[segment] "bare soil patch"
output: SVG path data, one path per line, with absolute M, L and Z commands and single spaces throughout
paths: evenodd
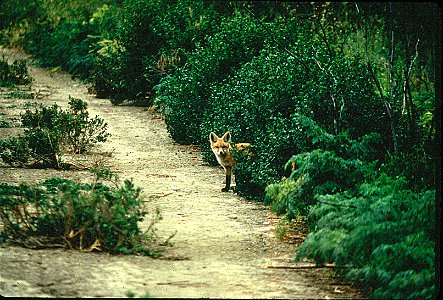
M 348 286 L 339 285 L 330 275 L 330 269 L 300 268 L 307 264 L 292 262 L 297 245 L 282 242 L 276 239 L 274 229 L 278 219 L 262 204 L 248 201 L 232 193 L 221 193 L 223 169 L 204 164 L 197 147 L 178 145 L 172 141 L 160 116 L 139 107 L 113 106 L 109 100 L 96 98 L 88 93 L 87 86 L 70 78 L 68 74 L 39 68 L 30 64 L 30 74 L 34 81 L 29 87 L 18 87 L 23 92 L 22 97 L 11 97 L 10 91 L 17 91 L 17 87 L 0 89 L 0 119 L 14 123 L 26 102 L 35 101 L 50 105 L 54 103 L 66 108 L 69 96 L 86 100 L 91 117 L 98 115 L 107 122 L 112 136 L 107 143 L 97 146 L 87 159 L 91 161 L 101 160 L 122 178 L 132 178 L 137 186 L 142 187 L 151 209 L 160 208 L 162 219 L 156 225 L 158 237 L 165 239 L 175 233 L 171 245 L 160 259 L 130 255 L 120 255 L 114 256 L 99 252 L 89 253 L 60 249 L 33 250 L 10 245 L 0 245 L 0 292 L 1 296 L 32 297 L 124 297 L 129 296 L 183 298 L 301 298 L 305 299 L 360 298 L 359 293 Z M 92 175 L 87 171 L 59 171 L 50 169 L 13 168 L 0 164 L 0 182 L 16 183 L 25 182 L 39 182 L 55 176 L 90 182 Z M 28 58 L 23 52 L 0 49 L 9 59 Z M 19 129 L 0 129 L 0 138 L 17 133 Z M 150 221 L 149 215 L 141 226 L 148 226 Z M 26 95 L 32 95 L 33 99 L 26 99 Z M 103 153 L 112 153 L 109 157 Z

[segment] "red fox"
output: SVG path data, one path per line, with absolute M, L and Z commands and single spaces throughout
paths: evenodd
M 224 192 L 228 192 L 230 188 L 232 172 L 232 170 L 236 163 L 232 156 L 232 148 L 230 144 L 231 140 L 231 135 L 228 130 L 222 137 L 218 137 L 214 132 L 210 132 L 209 139 L 211 146 L 211 148 L 219 164 L 225 169 L 226 179 L 226 183 L 225 187 L 220 191 Z M 234 148 L 241 150 L 245 150 L 251 143 L 237 143 Z

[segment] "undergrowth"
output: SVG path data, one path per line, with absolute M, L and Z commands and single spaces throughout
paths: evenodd
M 17 186 L 4 183 L 0 183 L 0 222 L 4 225 L 0 234 L 0 240 L 8 241 L 32 248 L 62 247 L 72 249 L 78 249 L 86 252 L 95 251 L 103 251 L 115 254 L 139 254 L 153 256 L 159 256 L 160 246 L 156 241 L 154 225 L 160 216 L 158 209 L 145 232 L 140 229 L 138 223 L 144 220 L 147 213 L 147 209 L 141 189 L 135 186 L 131 180 L 125 180 L 121 182 L 117 176 L 107 169 L 102 168 L 93 170 L 95 177 L 92 183 L 80 183 L 62 178 L 50 178 L 41 183 L 35 185 L 21 184 Z
M 307 257 L 315 260 L 317 264 L 335 263 L 337 271 L 363 289 L 370 287 L 373 298 L 412 299 L 430 299 L 437 296 L 438 288 L 436 280 L 436 244 L 435 240 L 438 233 L 436 228 L 435 191 L 414 192 L 406 188 L 407 182 L 404 178 L 393 179 L 382 173 L 378 179 L 370 183 L 361 183 L 354 194 L 348 191 L 334 194 L 315 196 L 318 203 L 311 210 L 307 218 L 314 229 L 297 251 L 297 258 Z
M 32 81 L 30 75 L 29 77 L 27 66 L 25 60 L 16 60 L 10 65 L 7 60 L 4 56 L 0 60 L 0 86 L 11 86 L 17 84 L 28 84 Z
M 50 106 L 34 103 L 27 103 L 25 112 L 20 115 L 21 126 L 25 128 L 24 134 L 17 137 L 12 137 L 5 140 L 0 140 L 0 158 L 6 163 L 13 166 L 25 166 L 62 168 L 69 168 L 69 164 L 63 162 L 62 157 L 66 152 L 82 153 L 86 151 L 93 145 L 99 142 L 105 142 L 110 135 L 107 131 L 107 123 L 102 119 L 97 116 L 93 118 L 89 118 L 89 114 L 87 110 L 87 103 L 83 100 L 70 97 L 69 105 L 69 109 L 65 110 L 61 109 L 57 104 Z

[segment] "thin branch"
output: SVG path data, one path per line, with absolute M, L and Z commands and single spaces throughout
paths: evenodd
M 409 98 L 409 104 L 411 112 L 411 116 L 410 117 L 412 122 L 415 122 L 415 113 L 414 106 L 412 100 L 412 94 L 410 89 L 409 80 L 411 70 L 413 66 L 414 61 L 417 59 L 418 55 L 418 48 L 419 40 L 418 38 L 415 47 L 415 55 L 411 61 L 409 65 L 407 65 L 404 74 L 405 72 L 405 79 L 403 87 L 403 104 L 402 113 L 403 115 L 406 108 L 407 110 L 407 95 Z M 407 55 L 407 58 L 409 58 L 409 55 Z M 408 109 L 408 113 L 409 115 L 409 111 Z
M 322 36 L 321 36 L 325 44 L 328 51 L 329 56 L 331 59 L 333 55 L 333 51 L 332 51 L 328 41 L 327 38 L 326 31 L 320 18 L 317 18 L 319 25 L 319 26 L 321 30 Z
M 376 76 L 373 68 L 371 64 L 369 59 L 368 42 L 368 38 L 366 28 L 365 24 L 364 26 L 363 24 L 361 29 L 362 29 L 364 36 L 365 44 L 364 42 L 365 54 L 365 58 L 366 64 L 373 80 L 377 88 L 386 110 L 386 112 L 389 118 L 391 130 L 391 133 L 393 142 L 394 152 L 397 152 L 397 141 L 396 132 L 394 124 L 394 121 L 391 112 L 391 108 L 389 104 L 385 99 L 380 83 Z M 358 13 L 360 13 L 360 10 L 357 3 L 355 3 L 356 8 Z
M 392 28 L 391 31 L 391 42 L 390 61 L 390 72 L 391 92 L 391 101 L 395 108 L 396 90 L 396 85 L 395 76 L 394 69 L 395 71 L 394 64 L 394 32 Z
M 331 77 L 333 80 L 336 86 L 338 86 L 338 81 L 336 77 L 329 68 L 327 71 L 320 63 L 317 58 L 313 56 L 313 58 L 320 70 Z M 335 116 L 334 116 L 333 120 L 334 124 L 334 130 L 335 134 L 338 134 L 339 130 L 340 122 L 345 103 L 343 96 L 341 97 L 342 103 L 339 113 L 339 118 L 338 122 Z M 334 93 L 331 92 L 330 95 L 333 103 L 334 113 L 337 111 L 337 103 L 334 96 Z M 313 50 L 315 50 L 313 47 L 312 45 Z
M 342 267 L 338 267 L 332 264 L 317 265 L 313 264 L 310 264 L 306 265 L 266 265 L 266 268 L 279 269 L 296 269 L 294 270 L 303 269 L 316 269 L 329 268 L 333 269 L 340 268 Z

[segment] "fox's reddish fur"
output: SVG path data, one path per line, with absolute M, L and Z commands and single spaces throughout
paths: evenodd
M 231 140 L 231 135 L 228 130 L 222 137 L 218 137 L 214 132 L 210 132 L 209 139 L 211 146 L 211 148 L 217 160 L 221 166 L 225 169 L 226 179 L 226 184 L 222 191 L 225 192 L 229 191 L 230 187 L 232 174 L 232 170 L 236 163 L 232 156 L 232 148 L 230 144 Z M 244 149 L 251 145 L 248 143 L 239 143 L 234 145 L 236 149 Z

